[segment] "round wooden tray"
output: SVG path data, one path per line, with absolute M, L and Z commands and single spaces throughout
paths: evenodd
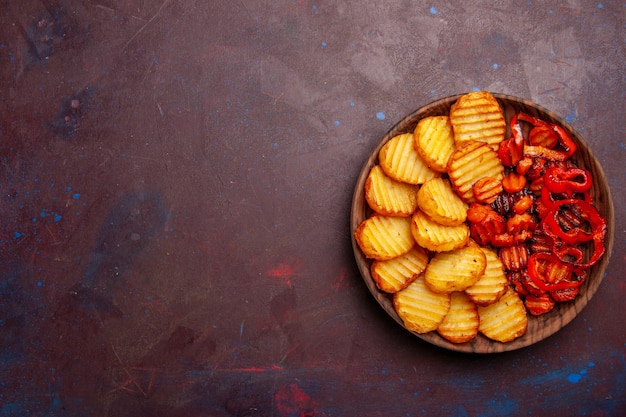
M 525 347 L 540 341 L 550 336 L 573 320 L 595 294 L 601 282 L 613 248 L 614 230 L 614 207 L 607 179 L 601 166 L 583 140 L 563 119 L 550 111 L 530 101 L 507 95 L 492 93 L 501 106 L 508 125 L 513 114 L 523 112 L 560 125 L 568 132 L 578 146 L 578 150 L 572 159 L 580 166 L 590 171 L 593 177 L 593 186 L 591 192 L 596 206 L 607 222 L 606 251 L 601 261 L 591 268 L 588 277 L 576 299 L 571 302 L 558 303 L 552 311 L 537 317 L 528 314 L 528 328 L 526 333 L 513 341 L 505 343 L 497 342 L 487 338 L 480 334 L 470 342 L 459 344 L 451 343 L 435 332 L 420 334 L 410 331 L 416 336 L 430 343 L 449 350 L 471 353 L 492 353 L 509 351 Z M 448 115 L 450 107 L 461 95 L 457 95 L 438 100 L 418 109 L 397 123 L 382 139 L 372 152 L 363 167 L 356 183 L 352 202 L 350 223 L 353 249 L 359 270 L 369 290 L 383 309 L 400 325 L 405 326 L 393 307 L 391 295 L 381 291 L 377 287 L 370 273 L 370 267 L 372 260 L 365 258 L 354 237 L 354 233 L 358 225 L 369 216 L 371 212 L 365 200 L 364 192 L 366 179 L 371 168 L 377 163 L 379 150 L 391 138 L 402 133 L 412 133 L 421 118 L 437 115 Z M 505 137 L 511 137 L 509 128 Z

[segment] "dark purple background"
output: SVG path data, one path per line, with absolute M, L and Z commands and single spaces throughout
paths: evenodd
M 624 286 L 625 261 L 624 134 L 624 8 L 621 2 L 503 1 L 359 1 L 41 0 L 0 1 L 0 416 L 446 416 L 559 415 L 618 416 L 626 408 Z M 603 282 L 594 298 L 574 321 L 549 339 L 519 351 L 486 356 L 459 355 L 427 344 L 398 327 L 371 298 L 356 268 L 349 237 L 349 210 L 354 184 L 364 161 L 383 135 L 403 116 L 434 99 L 480 88 L 530 99 L 563 116 L 585 138 L 607 173 L 616 206 L 615 249 Z

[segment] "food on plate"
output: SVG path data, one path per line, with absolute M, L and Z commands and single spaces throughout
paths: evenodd
M 414 247 L 415 243 L 411 233 L 411 219 L 406 217 L 394 217 L 378 215 L 369 218 L 360 224 L 355 232 L 355 238 L 366 257 L 379 260 L 391 259 L 406 253 Z
M 429 168 L 425 161 L 420 157 L 415 148 L 413 133 L 404 133 L 396 136 L 390 139 L 379 151 L 379 163 L 386 175 L 396 180 L 412 184 L 421 184 L 430 179 L 436 176 L 436 172 Z
M 478 332 L 479 324 L 479 318 L 477 308 L 467 294 L 463 292 L 454 292 L 450 294 L 450 308 L 443 321 L 438 326 L 437 331 L 441 336 L 453 343 L 463 343 L 468 342 L 475 338 Z
M 419 154 L 432 170 L 442 173 L 446 173 L 448 160 L 455 148 L 454 134 L 452 129 L 452 125 L 448 116 L 434 116 L 427 117 L 419 121 L 414 131 L 414 135 L 416 144 L 416 149 Z
M 405 183 L 397 181 L 387 176 L 379 165 L 375 165 L 371 170 L 365 184 L 365 198 L 371 209 L 381 214 L 391 216 L 411 216 L 417 207 L 417 186 L 412 184 Z
M 453 190 L 448 180 L 439 177 L 435 177 L 422 185 L 417 193 L 417 204 L 422 211 L 426 214 L 434 221 L 442 225 L 449 226 L 455 226 L 464 223 L 466 219 L 467 205 Z
M 506 292 L 497 301 L 486 306 L 477 306 L 479 318 L 479 331 L 487 337 L 500 342 L 509 342 L 523 335 L 527 331 L 528 320 L 526 310 L 524 304 L 516 292 L 509 287 Z
M 393 299 L 393 305 L 399 316 L 402 320 L 406 328 L 417 333 L 425 333 L 436 330 L 448 312 L 450 305 L 450 294 L 439 294 L 433 292 L 425 285 L 423 273 L 404 289 L 394 294 Z
M 502 193 L 503 190 L 502 181 L 495 178 L 488 177 L 484 177 L 476 181 L 472 186 L 472 190 L 474 197 L 478 202 L 490 204 L 494 202 L 498 195 Z
M 416 246 L 405 254 L 388 260 L 377 260 L 373 262 L 370 268 L 371 274 L 378 288 L 383 291 L 389 293 L 394 293 L 403 289 L 417 278 L 425 269 L 428 262 L 428 256 L 424 249 Z
M 501 141 L 503 141 L 506 129 L 506 123 L 502 111 L 498 102 L 492 94 L 486 91 L 469 92 L 461 97 L 450 107 L 450 118 L 453 128 L 455 141 L 458 146 L 464 142 L 475 141 L 486 143 L 495 150 Z
M 485 306 L 495 302 L 502 296 L 508 287 L 508 281 L 504 273 L 503 266 L 497 254 L 492 250 L 487 248 L 481 247 L 486 259 L 486 267 L 484 273 L 479 277 L 478 281 L 471 286 L 465 289 L 465 292 L 473 302 L 477 305 Z
M 526 268 L 528 260 L 529 254 L 527 246 L 523 244 L 515 244 L 510 246 L 506 246 L 499 249 L 498 256 L 507 271 L 520 271 Z
M 452 343 L 468 343 L 479 333 L 492 340 L 505 343 L 522 336 L 528 329 L 528 313 L 537 316 L 551 312 L 559 302 L 574 301 L 587 277 L 588 270 L 604 257 L 607 223 L 593 203 L 591 173 L 575 163 L 576 144 L 561 126 L 523 113 L 507 114 L 510 137 L 504 138 L 507 125 L 497 101 L 490 93 L 479 92 L 462 95 L 450 109 L 450 115 L 429 116 L 419 120 L 413 132 L 398 134 L 381 146 L 378 158 L 365 181 L 365 198 L 371 211 L 356 229 L 354 236 L 365 257 L 370 259 L 370 274 L 378 289 L 388 294 L 396 311 L 407 329 L 419 333 L 435 332 Z
M 500 181 L 503 177 L 504 167 L 498 157 L 498 154 L 485 143 L 476 141 L 466 141 L 457 147 L 450 157 L 448 164 L 448 174 L 451 182 L 455 190 L 464 201 L 470 203 L 476 200 L 473 190 L 474 184 L 482 178 L 490 178 Z
M 469 240 L 469 229 L 466 224 L 462 224 L 454 226 L 448 226 L 442 225 L 436 222 L 423 212 L 418 209 L 412 217 L 410 223 L 412 236 L 413 236 L 418 245 L 430 251 L 439 252 L 450 251 L 465 246 Z
M 454 250 L 436 253 L 427 265 L 424 277 L 426 285 L 433 291 L 439 293 L 451 293 L 455 291 L 462 291 L 475 284 L 484 272 L 487 264 L 485 255 L 479 246 L 470 245 Z

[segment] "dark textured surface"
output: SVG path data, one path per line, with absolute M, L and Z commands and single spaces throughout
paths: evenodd
M 140 0 L 131 1 L 1 0 L 0 12 L 0 416 L 380 416 L 623 415 L 626 408 L 624 206 L 624 6 L 619 2 L 504 2 L 400 1 L 376 2 Z M 585 139 L 604 168 L 613 192 L 616 216 L 614 252 L 601 287 L 582 313 L 561 331 L 536 345 L 509 353 L 474 356 L 449 352 L 421 341 L 396 325 L 372 299 L 356 268 L 349 237 L 350 202 L 357 175 L 373 147 L 398 120 L 429 101 L 474 89 L 484 89 L 530 99 L 564 117 Z

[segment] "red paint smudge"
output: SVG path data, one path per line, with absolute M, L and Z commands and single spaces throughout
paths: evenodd
M 276 266 L 267 270 L 265 273 L 265 276 L 275 279 L 292 288 L 292 282 L 291 278 L 295 275 L 300 268 L 298 264 L 293 265 L 291 264 L 282 262 Z
M 316 413 L 315 410 L 315 403 L 312 398 L 297 385 L 295 384 L 288 384 L 277 390 L 274 395 L 274 404 L 276 409 L 280 414 L 281 416 L 306 417 L 314 417 Z
M 271 269 L 267 271 L 267 275 L 274 278 L 287 278 L 291 276 L 294 272 L 294 268 L 291 265 L 282 263 L 275 268 Z
M 344 282 L 347 274 L 346 270 L 344 268 L 339 276 L 337 282 L 332 285 L 332 288 L 337 291 L 343 286 L 346 287 L 350 286 L 349 285 L 348 281 Z

